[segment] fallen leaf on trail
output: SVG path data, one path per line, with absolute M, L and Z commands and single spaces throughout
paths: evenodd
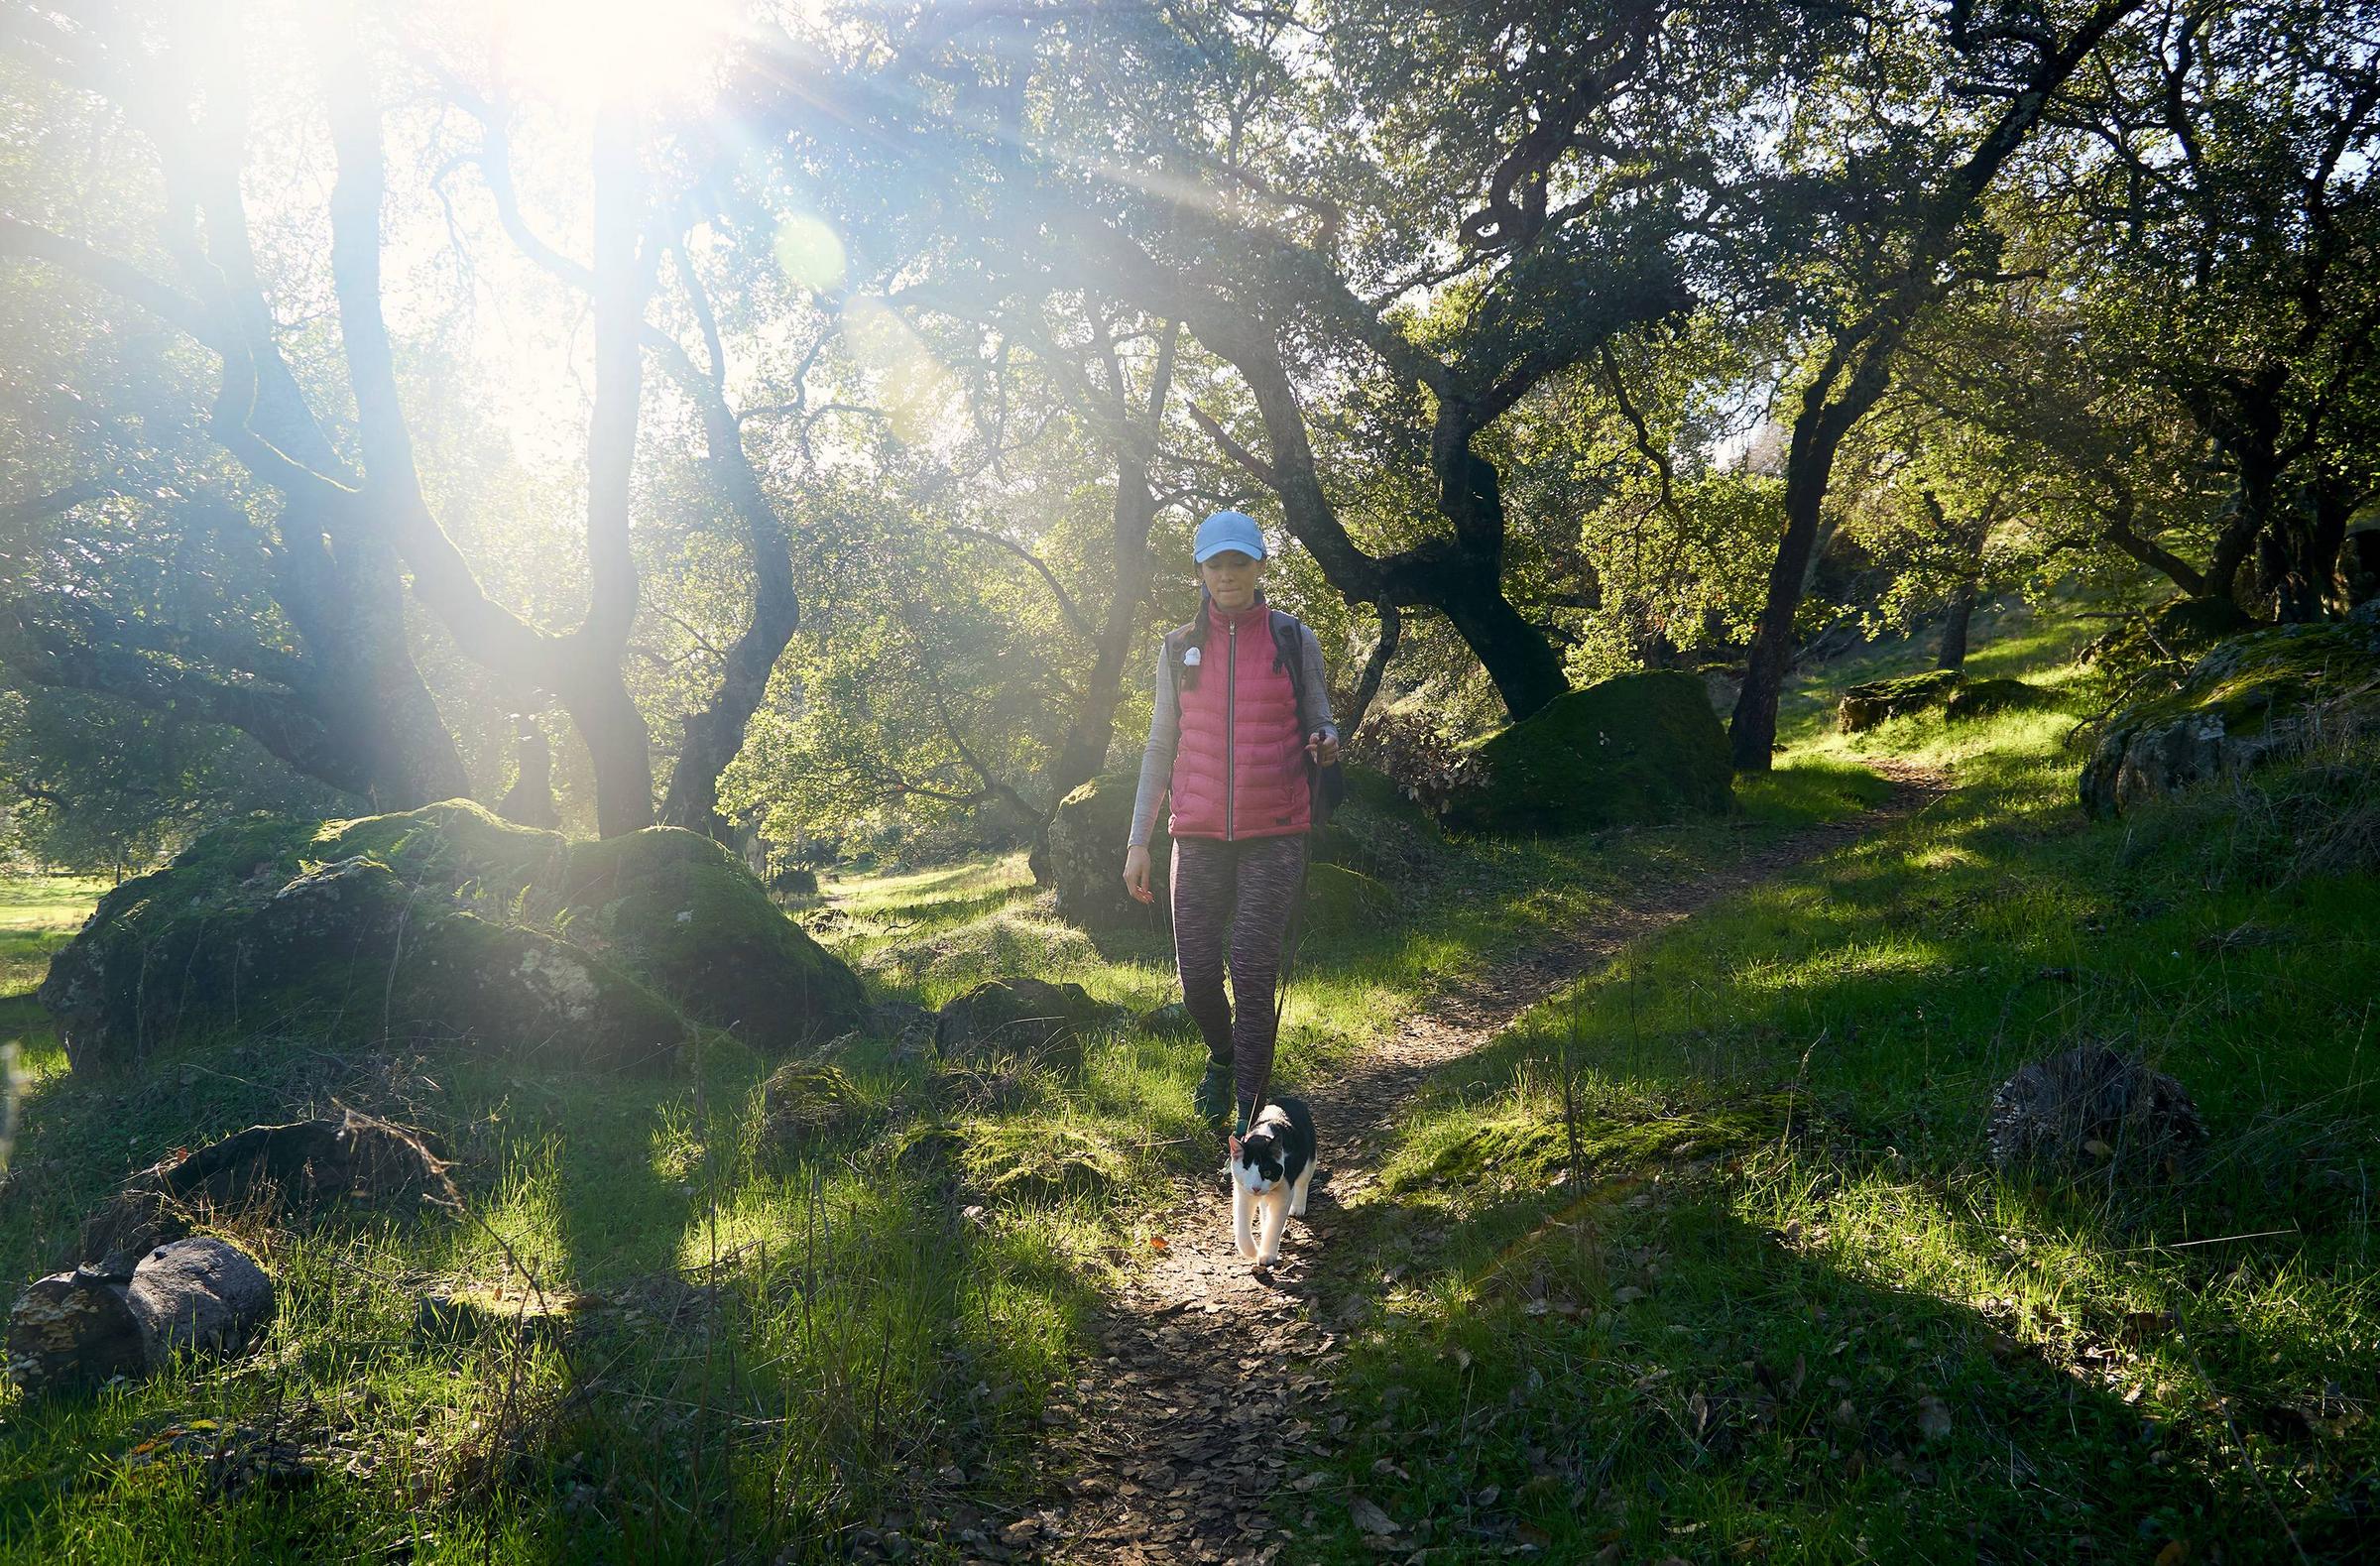
M 1350 1502 L 1350 1517 L 1362 1531 L 1376 1536 L 1387 1536 L 1399 1531 L 1398 1524 L 1373 1503 L 1360 1497 Z
M 1692 1433 L 1699 1438 L 1709 1425 L 1711 1414 L 1710 1404 L 1704 1392 L 1697 1390 L 1690 1395 L 1688 1406 Z
M 1634 1285 L 1623 1285 L 1612 1292 L 1615 1303 L 1626 1304 L 1645 1298 L 1645 1290 Z
M 1326 1482 L 1329 1476 L 1324 1472 L 1318 1471 L 1303 1475 L 1291 1483 L 1291 1489 L 1298 1492 L 1310 1492 Z
M 1151 1236 L 1149 1242 L 1151 1249 L 1161 1252 L 1168 1249 L 1168 1242 L 1163 1236 Z
M 1923 1437 L 1929 1441 L 1941 1440 L 1950 1436 L 1953 1426 L 1952 1415 L 1947 1405 L 1941 1398 L 1929 1395 L 1920 1400 L 1917 1413 L 1918 1427 Z
M 1459 1370 L 1468 1371 L 1474 1362 L 1474 1357 L 1468 1350 L 1459 1348 L 1455 1352 L 1455 1360 Z
M 2155 1558 L 2155 1566 L 2181 1566 L 2190 1559 L 2191 1547 L 2187 1541 L 2177 1538 L 2167 1543 Z
M 1862 1423 L 1861 1417 L 1852 1403 L 1847 1398 L 1840 1401 L 1832 1416 L 1837 1425 L 1845 1429 L 1855 1429 Z
M 2084 1150 L 2096 1158 L 2105 1159 L 2113 1155 L 2113 1147 L 2102 1140 L 2094 1138 L 2086 1141 L 2083 1144 Z
M 1474 1505 L 1481 1506 L 1492 1506 L 1500 1497 L 1500 1487 L 1488 1486 L 1478 1492 L 1473 1498 Z
M 1552 1541 L 1551 1536 L 1547 1531 L 1532 1524 L 1523 1522 L 1517 1525 L 1514 1535 L 1523 1543 L 1540 1548 L 1550 1546 Z

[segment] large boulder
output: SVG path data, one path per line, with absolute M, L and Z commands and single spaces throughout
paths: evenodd
M 1943 704 L 1945 717 L 1951 721 L 1967 721 L 2014 711 L 2039 710 L 2056 706 L 2059 699 L 2055 691 L 2014 678 L 1988 678 L 1963 681 L 1952 689 Z
M 845 1028 L 865 1008 L 859 981 L 772 906 L 766 894 L 722 847 L 686 832 L 657 828 L 595 844 L 505 822 L 466 800 L 333 823 L 259 816 L 205 833 L 164 870 L 125 883 L 104 897 L 80 935 L 55 959 L 41 993 L 76 1069 L 124 1067 L 162 1045 L 236 1030 L 289 1025 L 353 1043 L 402 1036 L 466 1037 L 590 1065 L 617 1066 L 670 1059 L 692 1019 L 737 1027 L 767 1048 Z
M 1346 798 L 1312 839 L 1312 856 L 1315 864 L 1340 866 L 1375 879 L 1410 881 L 1425 877 L 1445 846 L 1435 818 L 1420 802 L 1408 797 L 1394 780 L 1372 768 L 1349 762 L 1344 769 L 1347 784 Z
M 2194 665 L 2175 688 L 2133 703 L 2107 720 L 2078 783 L 2082 803 L 2094 815 L 2111 815 L 2199 783 L 2235 778 L 2253 767 L 2301 752 L 2317 735 L 2358 715 L 2340 711 L 2341 702 L 2356 707 L 2362 721 L 2380 712 L 2380 625 L 2367 618 L 2340 623 L 2285 626 L 2243 635 L 2223 643 Z
M 1489 833 L 1557 832 L 1671 819 L 1691 813 L 1725 813 L 1731 805 L 1731 773 L 1726 737 L 1699 678 L 1683 671 L 1658 670 L 1621 675 L 1560 697 L 1538 712 L 1490 736 L 1473 752 L 1467 777 L 1448 803 L 1446 823 L 1459 829 Z
M 1958 670 L 1938 669 L 1864 682 L 1846 687 L 1838 708 L 1838 726 L 1842 733 L 1854 733 L 1870 729 L 1892 718 L 1906 716 L 1947 704 L 1962 684 L 1964 676 Z
M 132 1271 L 129 1264 L 116 1266 L 83 1267 L 40 1278 L 26 1288 L 10 1312 L 6 1343 L 6 1373 L 27 1395 L 46 1395 L 95 1387 L 119 1376 L 137 1380 L 147 1373 L 147 1355 L 141 1325 L 124 1298 Z
M 572 846 L 566 889 L 570 938 L 635 973 L 699 1021 L 731 1030 L 768 1053 L 776 1054 L 847 1031 L 864 1022 L 869 1003 L 859 978 L 780 911 L 737 856 L 714 840 L 680 828 L 655 828 Z
M 1060 917 L 1090 930 L 1160 928 L 1171 858 L 1171 842 L 1162 810 L 1151 828 L 1151 889 L 1158 902 L 1145 905 L 1133 901 L 1125 890 L 1122 879 L 1137 783 L 1136 773 L 1119 772 L 1093 779 L 1067 795 L 1059 804 L 1048 829 L 1048 860 Z
M 2255 622 L 2232 600 L 2225 596 L 2180 597 L 2127 617 L 2087 649 L 2090 660 L 2111 675 L 2130 676 L 2158 668 L 2184 669 L 2227 640 L 2253 629 Z
M 1340 865 L 1321 863 L 1308 866 L 1301 920 L 1304 933 L 1332 937 L 1367 928 L 1377 928 L 1394 916 L 1396 905 L 1395 894 L 1379 880 Z

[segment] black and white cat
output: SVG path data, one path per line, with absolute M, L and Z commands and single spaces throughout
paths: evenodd
M 1317 1140 L 1310 1109 L 1299 1099 L 1284 1098 L 1267 1103 L 1231 1154 L 1230 1171 L 1233 1179 L 1234 1235 L 1239 1255 L 1264 1266 L 1277 1261 L 1288 1215 L 1303 1216 L 1316 1163 Z

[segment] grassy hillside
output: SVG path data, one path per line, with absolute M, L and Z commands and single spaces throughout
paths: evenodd
M 2327 847 L 2268 829 L 2330 759 L 2117 823 L 2086 825 L 2074 804 L 2070 715 L 2038 714 L 1970 726 L 1909 719 L 1861 740 L 1950 770 L 1959 786 L 1918 817 L 1683 925 L 1538 1012 L 1496 1047 L 1442 1075 L 1332 1264 L 1389 1280 L 1376 1321 L 1355 1337 L 1343 1397 L 1368 1417 L 1336 1480 L 1434 1542 L 1475 1535 L 1545 1543 L 1556 1558 L 2346 1558 L 2375 1535 L 2380 1281 L 2370 1247 L 2380 1095 L 2374 1079 L 2375 795 L 2367 752 Z M 2184 1082 L 2205 1115 L 2211 1143 L 2185 1182 L 2166 1188 L 2003 1180 L 1984 1164 L 1981 1125 L 1992 1087 L 2022 1062 L 2083 1040 L 2139 1051 Z M 1339 1520 L 1331 1557 L 1369 1558 L 1353 1526 Z M 1419 1450 L 1462 1453 L 1454 1464 L 1407 1464 Z
M 2116 823 L 2087 824 L 2074 805 L 2071 730 L 2101 698 L 2062 633 L 2014 622 L 1975 663 L 2059 688 L 2065 708 L 1958 725 L 1927 715 L 1845 741 L 1826 733 L 1829 686 L 1916 665 L 1924 650 L 1883 648 L 1796 697 L 1788 767 L 1743 784 L 1737 816 L 1697 826 L 1446 850 L 1401 889 L 1394 921 L 1306 946 L 1288 1011 L 1280 1087 L 1318 1081 L 1366 1053 L 1440 988 L 1661 882 L 1688 881 L 1883 798 L 1871 758 L 1942 769 L 1957 786 L 1919 813 L 1677 924 L 1434 1078 L 1385 1138 L 1380 1177 L 1322 1210 L 1314 1233 L 1339 1446 L 1324 1466 L 1283 1474 L 1299 1559 L 1459 1558 L 1521 1548 L 1581 1560 L 2343 1558 L 2375 1527 L 2380 1287 L 2370 1249 L 2376 1134 L 2372 774 L 2326 760 Z M 1151 1215 L 1214 1150 L 1188 1114 L 1199 1046 L 1125 1026 L 1095 1041 L 1079 1078 L 1020 1064 L 954 1070 L 876 1047 L 846 1053 L 789 1141 L 760 1112 L 765 1063 L 721 1037 L 678 1077 L 562 1077 L 522 1069 L 500 1047 L 344 1056 L 289 1035 L 164 1059 L 137 1081 L 76 1081 L 36 1032 L 0 1227 L 0 1263 L 17 1278 L 51 1266 L 84 1211 L 124 1173 L 183 1145 L 340 1098 L 433 1128 L 460 1162 L 467 1216 L 223 1220 L 283 1280 L 286 1304 L 265 1350 L 234 1367 L 39 1408 L 0 1391 L 0 1554 L 71 1560 L 846 1559 L 861 1527 L 900 1530 L 926 1555 L 965 1555 L 1042 1498 L 1068 1450 L 1043 1432 L 1046 1398 L 1082 1361 L 1099 1301 L 1149 1253 Z M 936 1004 L 988 976 L 1036 973 L 1139 1010 L 1173 991 L 1163 927 L 1095 939 L 1055 920 L 1015 860 L 835 884 L 804 917 L 888 994 Z M 2143 1052 L 2190 1088 L 2211 1143 L 2179 1184 L 2012 1181 L 1988 1170 L 1980 1124 L 1993 1085 L 2022 1062 L 2084 1039 Z M 416 1330 L 419 1295 L 473 1289 L 519 1321 L 457 1344 Z M 576 1313 L 567 1334 L 526 1330 L 546 1301 Z M 309 1454 L 307 1473 L 275 1476 L 274 1437 Z M 2307 790 L 2321 791 L 2327 835 L 2303 831 Z
M 766 1065 L 730 1039 L 712 1038 L 697 1070 L 675 1078 L 547 1075 L 486 1049 L 341 1054 L 298 1032 L 163 1057 L 134 1080 L 78 1080 L 37 1029 L 25 1058 L 23 1126 L 0 1214 L 0 1272 L 23 1279 L 57 1265 L 82 1217 L 126 1172 L 248 1124 L 347 1102 L 432 1129 L 456 1157 L 471 1211 L 462 1219 L 359 1214 L 309 1226 L 228 1214 L 220 1226 L 260 1255 L 285 1286 L 283 1310 L 265 1350 L 225 1372 L 168 1377 L 71 1405 L 37 1406 L 0 1390 L 0 1552 L 81 1560 L 313 1559 L 396 1553 L 418 1559 L 842 1559 L 854 1526 L 894 1520 L 952 1536 L 1018 1506 L 1042 1484 L 1042 1400 L 1082 1342 L 1086 1313 L 1130 1261 L 1171 1178 L 1215 1155 L 1188 1113 L 1199 1045 L 1125 1027 L 1095 1041 L 1077 1079 L 1023 1065 L 950 1071 L 871 1045 L 845 1053 L 827 1103 L 798 1140 L 772 1138 L 760 1109 Z M 1697 826 L 1451 851 L 1406 889 L 1394 923 L 1307 944 L 1288 1016 L 1283 1087 L 1358 1052 L 1449 977 L 1482 969 L 1549 923 L 1589 917 L 1642 882 L 1734 862 L 1806 823 L 1856 811 L 1882 788 L 1856 767 L 1815 761 L 1748 783 L 1738 815 Z M 835 886 L 808 918 L 887 994 L 937 1003 L 982 978 L 1010 972 L 1080 981 L 1102 998 L 1142 1009 L 1172 989 L 1164 929 L 1095 941 L 1053 920 L 1014 861 Z M 462 1344 L 416 1330 L 421 1294 L 473 1292 L 516 1320 Z M 1052 1127 L 1092 1150 L 1058 1183 L 1038 1179 Z M 278 1441 L 311 1454 L 303 1477 L 253 1474 Z M 559 1304 L 580 1322 L 566 1335 L 527 1330 L 526 1318 Z

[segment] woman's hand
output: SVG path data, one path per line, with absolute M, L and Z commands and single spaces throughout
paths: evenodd
M 1144 903 L 1153 903 L 1153 895 L 1149 887 L 1151 868 L 1150 854 L 1146 845 L 1131 845 L 1128 850 L 1124 873 L 1124 879 L 1128 892 L 1134 900 Z
M 1306 748 L 1309 755 L 1317 766 L 1326 768 L 1336 764 L 1340 759 L 1341 748 L 1339 740 L 1327 730 L 1318 729 L 1309 738 Z

